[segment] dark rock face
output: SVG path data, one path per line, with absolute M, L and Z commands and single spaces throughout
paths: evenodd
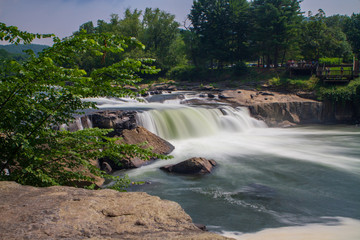
M 165 140 L 152 133 L 146 129 L 142 127 L 137 127 L 133 129 L 126 129 L 116 136 L 123 138 L 117 143 L 134 144 L 143 144 L 144 142 L 148 142 L 143 148 L 147 148 L 151 147 L 154 153 L 159 154 L 166 155 L 170 153 L 174 150 L 174 146 Z M 132 158 L 124 159 L 119 159 L 120 165 L 115 164 L 112 160 L 105 158 L 99 160 L 99 164 L 102 170 L 106 170 L 107 172 L 111 172 L 117 170 L 135 168 L 139 167 L 148 163 L 147 161 L 144 161 L 136 157 Z M 156 159 L 150 159 L 151 161 Z
M 184 174 L 205 174 L 210 173 L 217 164 L 214 160 L 208 160 L 204 158 L 192 158 L 177 164 L 173 165 L 169 165 L 159 168 L 162 170 L 173 173 Z
M 75 239 L 130 239 L 134 240 L 151 239 L 195 239 L 212 240 L 229 239 L 215 234 L 203 231 L 193 224 L 191 219 L 177 203 L 161 199 L 141 192 L 127 193 L 122 193 L 112 190 L 88 190 L 69 187 L 62 187 L 58 186 L 46 188 L 38 188 L 27 186 L 22 186 L 16 183 L 1 181 L 0 186 L 0 208 L 1 212 L 0 231 L 0 239 Z
M 110 137 L 112 137 L 116 135 L 121 133 L 124 129 L 133 129 L 137 127 L 136 118 L 135 118 L 137 113 L 134 111 L 124 111 L 118 110 L 120 111 L 107 111 L 99 112 L 89 115 L 88 117 L 92 123 L 92 127 L 97 127 L 103 129 L 109 129 L 113 128 L 114 132 L 110 133 Z
M 142 144 L 146 142 L 148 143 L 143 148 L 152 148 L 154 153 L 166 155 L 172 152 L 175 147 L 171 144 L 142 127 L 137 126 L 136 119 L 136 111 L 123 111 L 119 110 L 117 111 L 107 111 L 99 112 L 89 115 L 88 117 L 92 123 L 92 126 L 105 129 L 113 128 L 114 130 L 107 135 L 110 137 L 121 137 L 123 140 L 116 142 L 120 144 Z M 110 173 L 116 170 L 136 168 L 149 163 L 149 161 L 144 161 L 136 157 L 129 158 L 117 159 L 120 164 L 116 164 L 113 160 L 106 158 L 99 159 L 99 165 L 101 169 L 109 173 Z M 151 161 L 156 159 L 150 159 Z
M 263 120 L 270 126 L 281 126 L 282 123 L 286 122 L 298 124 L 305 124 L 322 123 L 322 102 L 317 102 L 311 101 L 307 102 L 287 102 L 263 103 L 255 104 L 249 107 L 250 111 L 252 115 Z
M 325 123 L 359 123 L 360 121 L 360 109 L 359 104 L 353 101 L 340 102 L 329 101 L 331 100 L 325 100 L 323 104 L 324 105 L 323 112 L 323 119 Z

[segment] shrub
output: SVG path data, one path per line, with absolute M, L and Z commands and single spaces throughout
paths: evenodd
M 342 64 L 343 60 L 342 58 L 320 58 L 319 61 L 320 64 L 333 65 L 338 65 Z
M 199 76 L 199 71 L 197 70 L 195 66 L 187 65 L 180 65 L 173 68 L 167 73 L 167 77 L 175 80 L 179 80 L 184 81 L 189 80 L 193 80 Z

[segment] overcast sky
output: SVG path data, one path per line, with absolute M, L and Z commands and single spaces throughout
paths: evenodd
M 0 21 L 8 25 L 14 25 L 19 27 L 19 29 L 34 33 L 54 33 L 61 38 L 69 36 L 78 29 L 80 25 L 88 21 L 93 21 L 95 25 L 98 18 L 109 22 L 110 14 L 115 13 L 121 16 L 126 8 L 136 9 L 145 9 L 146 7 L 157 8 L 176 15 L 176 20 L 182 24 L 190 10 L 193 0 L 0 0 Z M 353 13 L 360 13 L 360 0 L 304 0 L 301 4 L 301 8 L 303 12 L 312 11 L 316 13 L 319 8 L 322 8 L 328 16 L 336 14 L 342 14 L 350 15 Z M 39 43 L 47 43 L 40 41 Z

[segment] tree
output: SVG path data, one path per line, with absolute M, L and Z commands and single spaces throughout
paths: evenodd
M 143 30 L 142 31 L 142 26 L 140 18 L 142 11 L 135 9 L 132 13 L 130 9 L 126 9 L 124 15 L 124 19 L 123 19 L 119 21 L 119 33 L 126 37 L 132 37 L 139 38 L 139 37 Z
M 192 58 L 194 64 L 198 67 L 222 68 L 226 64 L 232 64 L 245 59 L 248 55 L 248 50 L 249 40 L 248 36 L 249 30 L 249 18 L 248 14 L 249 4 L 246 0 L 228 0 L 224 1 L 214 0 L 198 0 L 193 3 L 191 11 L 188 17 L 191 22 L 191 26 L 187 28 L 189 30 L 183 32 L 184 39 L 188 46 L 187 50 Z
M 333 27 L 329 27 L 326 23 L 326 16 L 324 11 L 320 9 L 317 14 L 313 15 L 310 11 L 307 18 L 301 25 L 300 37 L 299 35 L 301 50 L 302 54 L 305 59 L 312 60 L 316 61 L 323 57 L 331 57 L 342 58 L 345 60 L 351 60 L 351 47 L 348 42 L 345 35 L 342 31 L 339 24 L 328 24 Z M 332 23 L 335 21 L 330 21 Z
M 231 35 L 230 26 L 231 28 L 230 19 L 230 14 L 229 1 L 209 0 L 201 0 L 197 1 L 194 1 L 189 17 L 192 23 L 192 27 L 191 29 L 198 37 L 200 46 L 198 46 L 202 52 L 201 56 L 210 60 L 212 68 L 215 60 L 220 67 L 221 65 L 230 58 L 229 46 Z
M 98 20 L 95 30 L 96 33 L 110 33 L 119 36 L 136 38 L 146 45 L 146 49 L 135 48 L 131 46 L 129 46 L 127 53 L 121 57 L 128 56 L 138 58 L 152 58 L 156 59 L 156 65 L 160 68 L 165 71 L 178 64 L 182 64 L 186 61 L 185 52 L 183 47 L 184 43 L 180 34 L 179 25 L 175 20 L 175 16 L 158 9 L 147 8 L 144 13 L 142 22 L 140 18 L 143 12 L 136 9 L 133 11 L 126 9 L 124 14 L 124 18 L 122 19 L 116 14 L 112 14 L 109 24 L 102 20 Z M 92 69 L 97 61 L 88 56 L 83 63 L 86 70 Z M 118 54 L 109 53 L 106 58 L 108 62 L 115 62 L 121 60 Z M 81 25 L 78 34 L 82 29 L 87 30 L 90 24 L 86 23 Z
M 146 45 L 146 51 L 151 53 L 154 58 L 156 58 L 160 68 L 167 70 L 174 66 L 178 64 L 178 58 L 177 54 L 181 54 L 184 55 L 184 53 L 174 52 L 172 48 L 174 47 L 176 43 L 182 44 L 181 42 L 179 28 L 180 24 L 175 21 L 175 16 L 165 12 L 157 8 L 156 9 L 146 8 L 144 14 L 142 23 L 143 29 L 141 36 L 139 37 L 140 41 Z
M 92 21 L 88 21 L 90 22 L 87 22 L 83 24 L 79 27 L 79 31 L 84 30 L 88 33 L 91 34 L 95 33 L 95 28 Z
M 252 38 L 256 43 L 257 52 L 259 57 L 263 56 L 263 58 L 266 62 L 268 67 L 272 64 L 277 68 L 281 54 L 285 55 L 287 50 L 295 38 L 297 29 L 301 20 L 300 5 L 300 0 L 254 0 L 251 4 L 253 24 L 252 23 L 253 31 Z
M 345 34 L 346 32 L 347 37 L 350 42 L 354 53 L 359 54 L 360 54 L 360 13 L 356 14 L 353 14 L 350 19 L 347 20 L 344 29 Z
M 135 96 L 134 92 L 126 89 L 125 85 L 135 86 L 140 80 L 138 73 L 155 73 L 159 71 L 148 65 L 151 61 L 147 59 L 139 60 L 126 58 L 118 62 L 106 65 L 88 72 L 80 69 L 77 65 L 75 56 L 85 52 L 104 56 L 106 52 L 123 53 L 130 44 L 143 48 L 141 43 L 134 39 L 120 37 L 110 34 L 87 34 L 81 32 L 76 35 L 63 40 L 54 37 L 54 45 L 40 53 L 38 57 L 32 54 L 30 59 L 23 63 L 8 61 L 1 65 L 0 78 L 0 115 L 2 116 L 0 124 L 0 180 L 9 180 L 24 184 L 39 186 L 68 185 L 75 181 L 94 181 L 94 176 L 113 178 L 91 164 L 89 159 L 95 159 L 106 156 L 116 160 L 128 156 L 137 156 L 143 159 L 147 159 L 151 156 L 163 158 L 153 153 L 148 149 L 143 149 L 135 145 L 115 144 L 116 139 L 105 137 L 110 130 L 88 129 L 75 132 L 53 130 L 55 126 L 68 123 L 73 120 L 74 114 L 80 114 L 83 110 L 96 107 L 94 103 L 83 101 L 82 98 L 104 96 Z M 44 37 L 44 35 L 23 32 L 14 27 L 0 23 L 0 40 L 5 40 L 16 43 L 22 42 L 29 43 L 36 37 Z

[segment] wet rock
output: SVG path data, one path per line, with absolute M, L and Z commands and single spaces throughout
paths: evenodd
M 250 111 L 252 115 L 257 117 L 265 121 L 268 125 L 272 126 L 276 126 L 276 123 L 280 125 L 283 122 L 288 122 L 297 124 L 301 124 L 322 123 L 322 103 L 318 102 L 311 101 L 305 102 L 275 102 L 254 104 L 253 106 L 249 106 Z
M 218 95 L 219 99 L 227 99 L 231 98 L 231 97 L 221 94 Z
M 207 231 L 207 229 L 205 225 L 201 224 L 194 223 L 196 224 L 194 225 L 203 231 Z
M 166 101 L 179 99 L 180 100 L 185 99 L 185 98 L 184 94 L 170 94 L 166 95 L 166 94 L 164 95 L 152 95 L 146 98 L 147 101 L 150 102 L 158 102 L 162 103 Z
M 126 144 L 143 144 L 144 142 L 148 143 L 142 147 L 147 148 L 151 147 L 153 152 L 157 154 L 161 154 L 166 155 L 170 153 L 174 150 L 174 146 L 165 140 L 152 133 L 146 129 L 142 127 L 137 127 L 134 129 L 126 129 L 114 137 L 120 137 L 123 139 L 116 142 L 119 144 L 123 143 Z M 121 165 L 115 163 L 112 159 L 106 158 L 99 159 L 99 164 L 102 170 L 104 170 L 108 172 L 112 172 L 116 170 L 136 168 L 145 165 L 149 163 L 149 161 L 144 161 L 136 157 L 131 157 L 125 158 L 117 160 Z M 156 159 L 150 159 L 151 161 Z
M 97 127 L 103 129 L 114 129 L 114 133 L 110 134 L 111 135 L 115 135 L 120 133 L 125 129 L 133 129 L 137 127 L 136 118 L 136 114 L 138 114 L 134 111 L 123 111 L 119 110 L 117 111 L 107 111 L 97 112 L 88 116 L 88 117 L 92 123 L 93 127 Z
M 216 161 L 212 160 L 208 160 L 204 158 L 201 158 L 195 157 L 174 165 L 168 165 L 160 168 L 160 169 L 171 173 L 186 174 L 205 174 L 210 173 L 217 164 Z
M 177 203 L 139 192 L 123 193 L 112 190 L 89 190 L 58 186 L 46 188 L 38 188 L 27 186 L 22 186 L 16 183 L 1 181 L 0 186 L 0 208 L 1 212 L 0 231 L 0 239 L 71 239 L 78 240 L 87 238 L 96 239 L 130 239 L 134 240 L 151 239 L 195 239 L 211 240 L 229 239 L 218 235 L 203 231 L 193 224 L 191 219 Z
M 259 92 L 260 95 L 265 96 L 274 96 L 274 94 L 273 93 L 265 92 Z

